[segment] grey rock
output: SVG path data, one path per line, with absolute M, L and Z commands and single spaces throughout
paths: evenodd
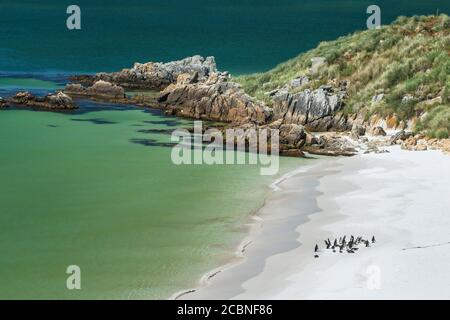
M 38 109 L 49 110 L 67 110 L 76 109 L 77 107 L 71 97 L 67 95 L 62 92 L 52 93 L 47 95 L 43 97 L 37 97 L 28 92 L 19 92 L 11 98 L 10 98 L 8 102 L 13 105 L 21 107 Z
M 372 97 L 372 103 L 377 103 L 381 102 L 384 98 L 384 93 L 379 93 L 381 94 L 378 94 Z
M 356 134 L 357 137 L 362 136 L 364 136 L 366 134 L 366 130 L 365 126 L 364 126 L 360 124 L 354 123 L 352 127 L 352 133 Z
M 289 89 L 293 89 L 304 86 L 305 85 L 311 82 L 310 81 L 309 77 L 302 75 L 292 80 L 287 84 L 287 88 Z
M 174 61 L 166 63 L 157 62 L 139 63 L 135 63 L 133 67 L 129 69 L 124 69 L 120 72 L 106 73 L 99 73 L 94 76 L 84 76 L 72 77 L 71 80 L 86 85 L 90 85 L 99 80 L 103 80 L 120 86 L 125 88 L 134 89 L 151 89 L 160 90 L 165 88 L 169 85 L 176 82 L 179 75 L 184 74 L 188 74 L 193 75 L 197 73 L 199 78 L 208 78 L 210 74 L 218 72 L 214 57 L 210 57 L 204 58 L 198 55 L 186 58 L 178 61 Z
M 69 84 L 65 86 L 64 92 L 68 94 L 92 97 L 95 98 L 104 98 L 109 100 L 122 99 L 125 97 L 125 92 L 123 88 L 114 84 L 101 80 L 95 82 L 92 86 L 88 87 L 84 87 L 80 84 Z
M 378 126 L 378 127 L 373 128 L 371 134 L 374 136 L 386 136 L 387 134 L 383 128 Z
M 393 136 L 392 137 L 390 141 L 390 144 L 393 145 L 397 144 L 400 141 L 404 141 L 413 136 L 413 133 L 411 132 L 407 132 L 403 130 L 402 130 L 398 132 Z
M 326 64 L 326 59 L 323 57 L 314 57 L 312 58 L 311 59 L 311 65 L 310 72 L 312 75 L 316 75 L 319 72 L 320 68 Z
M 403 103 L 401 104 L 407 103 L 415 99 L 414 98 L 412 95 L 408 94 L 402 97 L 402 99 L 401 103 Z
M 229 81 L 229 76 L 221 74 L 212 73 L 206 81 L 200 81 L 196 83 L 187 83 L 181 79 L 175 84 L 171 85 L 161 92 L 158 98 L 158 102 L 161 108 L 165 109 L 168 114 L 197 119 L 217 121 L 229 122 L 235 125 L 250 123 L 258 125 L 266 124 L 271 115 L 270 109 L 263 104 L 256 101 L 242 90 L 240 86 L 233 82 Z
M 293 123 L 303 125 L 310 131 L 327 131 L 331 129 L 347 130 L 349 126 L 345 117 L 336 114 L 344 107 L 344 99 L 346 95 L 345 91 L 340 91 L 334 92 L 330 87 L 324 87 L 314 90 L 307 89 L 294 94 L 285 89 L 281 90 L 274 95 L 272 99 L 273 101 L 274 119 L 283 119 L 284 123 Z

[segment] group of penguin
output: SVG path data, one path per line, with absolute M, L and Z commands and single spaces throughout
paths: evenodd
M 372 237 L 371 241 L 367 240 L 362 237 L 355 237 L 351 235 L 347 242 L 347 236 L 340 237 L 339 239 L 334 239 L 333 243 L 330 239 L 325 240 L 324 242 L 327 250 L 331 250 L 336 253 L 338 249 L 341 254 L 345 251 L 348 253 L 354 253 L 359 250 L 358 246 L 363 245 L 366 247 L 370 247 L 371 242 L 373 245 L 376 241 L 375 236 Z M 317 243 L 314 250 L 314 258 L 319 258 L 318 252 L 319 254 L 320 249 Z

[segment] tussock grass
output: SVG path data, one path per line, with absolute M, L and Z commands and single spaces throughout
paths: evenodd
M 430 16 L 400 17 L 390 25 L 376 30 L 366 30 L 341 37 L 334 41 L 320 43 L 318 47 L 281 64 L 268 72 L 246 75 L 235 78 L 242 86 L 246 92 L 270 105 L 270 99 L 265 93 L 283 86 L 291 80 L 301 75 L 309 75 L 313 81 L 306 88 L 314 89 L 323 84 L 347 80 L 349 97 L 346 103 L 345 112 L 350 113 L 380 114 L 382 116 L 396 115 L 401 121 L 431 111 L 424 108 L 424 102 L 440 96 L 442 105 L 438 108 L 449 108 L 450 100 L 450 19 L 448 15 Z M 422 124 L 422 129 L 434 134 L 444 135 L 444 129 L 450 130 L 449 126 L 440 128 L 430 119 Z M 320 69 L 318 74 L 310 75 L 311 59 L 315 57 L 325 57 L 327 64 Z M 385 94 L 381 103 L 372 103 L 372 97 L 380 93 Z M 447 118 L 440 112 L 429 112 L 429 116 L 441 117 L 440 121 Z M 414 98 L 402 103 L 403 97 L 411 95 Z

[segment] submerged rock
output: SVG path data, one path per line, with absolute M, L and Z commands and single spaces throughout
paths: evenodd
M 74 102 L 71 97 L 62 92 L 60 92 L 49 94 L 43 97 L 37 97 L 28 92 L 18 92 L 16 95 L 9 99 L 9 103 L 16 106 L 23 107 L 33 108 L 37 109 L 56 110 L 70 110 L 78 108 Z
M 165 88 L 169 85 L 176 82 L 179 75 L 186 74 L 194 75 L 196 72 L 200 78 L 208 78 L 210 74 L 217 72 L 217 69 L 214 57 L 210 57 L 204 58 L 198 55 L 195 56 L 186 58 L 178 61 L 174 61 L 166 63 L 153 62 L 143 63 L 135 63 L 133 67 L 129 69 L 124 69 L 120 72 L 106 73 L 99 73 L 93 76 L 86 75 L 82 76 L 76 76 L 71 78 L 72 81 L 81 83 L 84 85 L 91 85 L 100 79 L 120 86 L 129 89 L 146 89 L 161 90 Z

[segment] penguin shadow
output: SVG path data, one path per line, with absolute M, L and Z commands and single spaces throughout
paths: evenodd
M 345 234 L 343 237 L 335 238 L 332 242 L 329 238 L 324 241 L 325 246 L 321 249 L 318 244 L 315 245 L 314 250 L 314 258 L 319 258 L 320 254 L 329 252 L 332 253 L 338 253 L 342 254 L 344 253 L 353 254 L 357 252 L 362 248 L 369 248 L 377 242 L 374 235 L 371 240 L 367 240 L 361 236 L 356 237 L 352 235 L 348 238 Z

